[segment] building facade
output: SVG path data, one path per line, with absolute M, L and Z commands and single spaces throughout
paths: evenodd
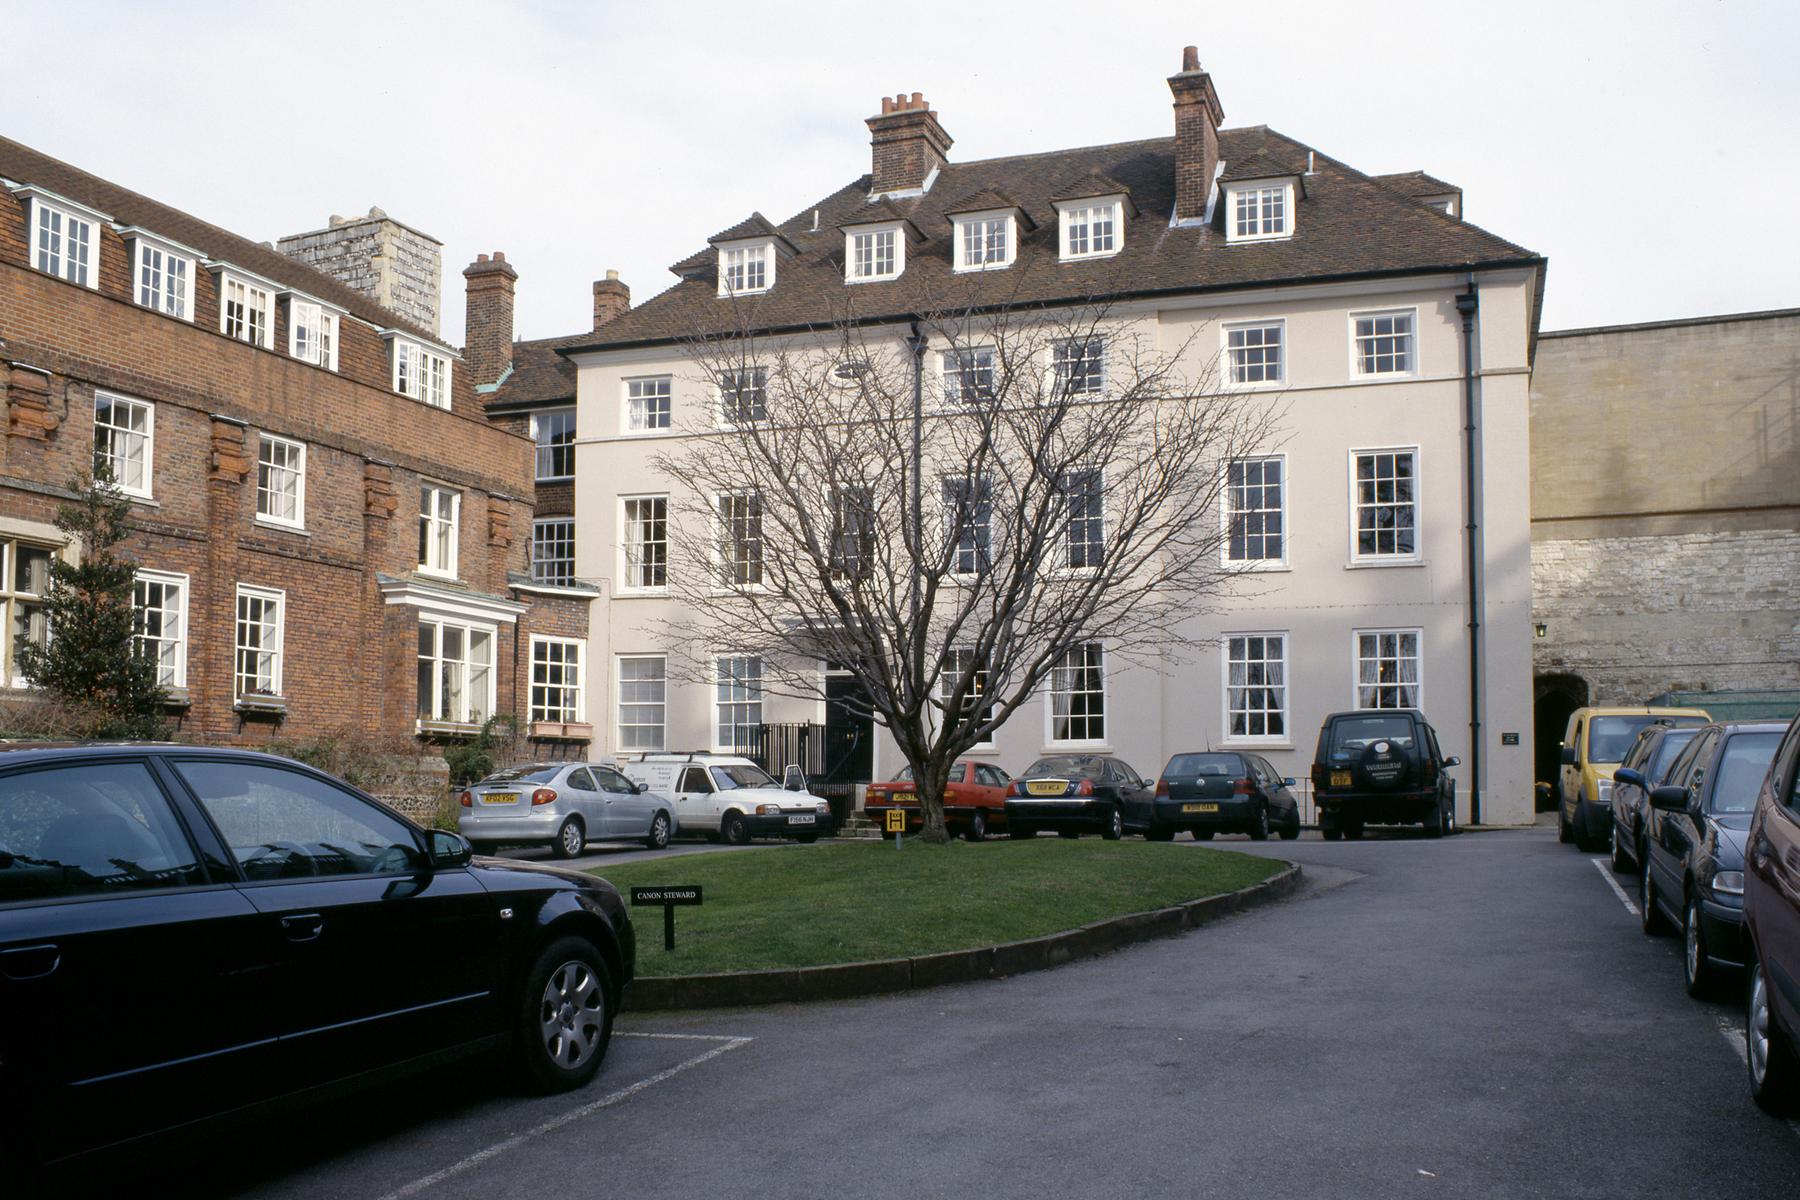
M 488 422 L 456 351 L 425 328 L 318 270 L 16 143 L 0 139 L 0 519 L 0 658 L 13 699 L 28 696 L 13 664 L 19 642 L 53 637 L 40 608 L 51 556 L 80 554 L 52 524 L 77 475 L 103 463 L 132 500 L 143 649 L 155 658 L 180 737 L 246 743 L 348 734 L 398 740 L 466 737 L 494 713 L 527 713 L 540 646 L 585 638 L 586 604 L 524 591 L 533 490 L 531 442 Z M 558 692 L 560 710 L 572 715 L 583 705 L 577 685 Z
M 1540 634 L 1533 643 L 1541 779 L 1554 779 L 1554 749 L 1570 711 L 1581 704 L 1638 704 L 1667 691 L 1719 691 L 1800 687 L 1800 309 L 1544 333 L 1531 386 L 1531 524 L 1534 621 Z
M 1077 647 L 1031 711 L 1018 714 L 977 756 L 1017 772 L 1042 754 L 1068 749 L 1111 751 L 1152 776 L 1174 751 L 1245 746 L 1304 780 L 1323 716 L 1350 707 L 1421 705 L 1458 767 L 1459 821 L 1472 818 L 1473 761 L 1481 761 L 1481 820 L 1508 824 L 1531 820 L 1528 387 L 1544 260 L 1463 221 L 1460 191 L 1422 174 L 1371 178 L 1265 126 L 1227 130 L 1216 91 L 1191 50 L 1174 78 L 1175 137 L 963 163 L 950 160 L 951 137 L 920 95 L 887 98 L 871 119 L 871 170 L 780 224 L 754 214 L 675 266 L 676 286 L 558 349 L 576 367 L 575 574 L 605 591 L 590 636 L 589 716 L 601 755 L 660 749 L 741 749 L 757 724 L 833 724 L 831 665 L 820 662 L 817 695 L 785 696 L 764 685 L 765 665 L 719 644 L 714 678 L 677 678 L 670 640 L 682 617 L 665 575 L 667 522 L 714 503 L 655 466 L 670 440 L 694 435 L 741 384 L 710 378 L 692 339 L 740 330 L 793 349 L 853 313 L 861 338 L 898 348 L 914 316 L 939 306 L 951 280 L 974 305 L 1021 314 L 1104 302 L 1109 323 L 1090 367 L 1103 379 L 1105 346 L 1134 343 L 1185 356 L 1194 375 L 1216 354 L 1234 385 L 1279 397 L 1286 416 L 1279 437 L 1255 459 L 1231 463 L 1231 549 L 1245 586 L 1191 619 L 1189 661 L 1155 666 L 1114 660 L 1103 640 Z M 954 387 L 963 365 L 937 347 L 926 353 L 933 395 Z M 868 773 L 883 779 L 900 765 L 892 743 L 877 735 Z M 1465 529 L 1479 529 L 1473 572 Z

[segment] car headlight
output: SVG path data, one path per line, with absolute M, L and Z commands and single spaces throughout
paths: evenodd
M 772 803 L 763 803 L 756 807 L 756 814 L 761 816 L 780 815 L 782 812 L 781 805 Z
M 1742 871 L 1719 871 L 1713 877 L 1709 886 L 1713 892 L 1724 895 L 1742 896 L 1744 889 L 1744 875 Z
M 818 815 L 826 815 L 830 813 L 830 807 L 828 803 L 822 802 L 818 802 L 815 807 Z
M 1604 804 L 1609 802 L 1615 781 L 1607 778 L 1603 778 L 1596 781 L 1597 795 L 1597 803 Z

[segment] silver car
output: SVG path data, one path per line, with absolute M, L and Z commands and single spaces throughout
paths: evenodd
M 559 859 L 579 855 L 588 841 L 640 840 L 651 849 L 665 848 L 676 829 L 674 806 L 667 798 L 642 788 L 608 765 L 581 762 L 518 765 L 498 771 L 460 793 L 459 830 L 479 852 L 489 853 L 501 845 L 547 845 Z

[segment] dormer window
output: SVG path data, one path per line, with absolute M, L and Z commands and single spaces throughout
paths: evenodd
M 97 289 L 99 285 L 99 229 L 107 219 L 104 214 L 35 188 L 20 188 L 16 193 L 29 204 L 29 262 L 39 270 L 75 284 Z
M 291 294 L 289 301 L 290 353 L 292 357 L 333 371 L 337 371 L 338 312 L 301 294 Z
M 219 271 L 220 331 L 228 337 L 264 348 L 272 348 L 273 341 L 275 289 L 264 281 L 227 268 Z
M 183 320 L 193 321 L 193 279 L 199 257 L 198 253 L 135 228 L 120 231 L 130 244 L 134 298 L 139 305 Z
M 395 333 L 383 333 L 384 337 L 389 341 L 393 391 L 446 411 L 451 408 L 451 364 L 448 356 L 432 349 L 422 343 Z
M 1061 229 L 1061 258 L 1065 260 L 1104 257 L 1116 254 L 1122 246 L 1123 222 L 1123 197 L 1108 197 L 1058 203 Z
M 898 225 L 852 229 L 846 236 L 846 281 L 851 283 L 890 280 L 898 277 L 904 269 L 903 239 Z
M 1227 185 L 1225 191 L 1227 206 L 1225 225 L 1228 242 L 1283 239 L 1292 236 L 1294 223 L 1293 184 L 1285 181 L 1259 181 L 1237 185 Z
M 732 245 L 721 245 L 718 251 L 718 293 L 721 297 L 766 292 L 773 286 L 775 274 L 775 255 L 773 241 L 759 241 Z
M 1016 252 L 1013 215 L 1005 212 L 963 214 L 954 217 L 955 235 L 955 269 L 960 271 L 1002 269 L 1013 264 Z

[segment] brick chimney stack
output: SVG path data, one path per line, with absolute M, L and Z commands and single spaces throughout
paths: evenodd
M 1197 222 L 1203 218 L 1219 162 L 1218 129 L 1223 120 L 1222 108 L 1209 76 L 1200 66 L 1196 46 L 1184 48 L 1182 71 L 1167 80 L 1173 94 L 1176 130 L 1175 147 L 1176 219 Z
M 944 164 L 953 141 L 943 128 L 920 92 L 915 92 L 909 97 L 904 94 L 881 98 L 881 114 L 865 119 L 871 132 L 873 165 L 871 192 L 877 195 L 922 188 L 932 173 Z
M 620 280 L 617 270 L 608 269 L 604 279 L 593 281 L 593 328 L 598 331 L 601 326 L 628 311 L 630 307 L 630 288 Z
M 466 318 L 463 369 L 468 372 L 472 385 L 496 383 L 511 365 L 514 328 L 515 291 L 517 272 L 506 260 L 503 252 L 496 251 L 492 256 L 481 254 L 463 273 L 466 283 Z

